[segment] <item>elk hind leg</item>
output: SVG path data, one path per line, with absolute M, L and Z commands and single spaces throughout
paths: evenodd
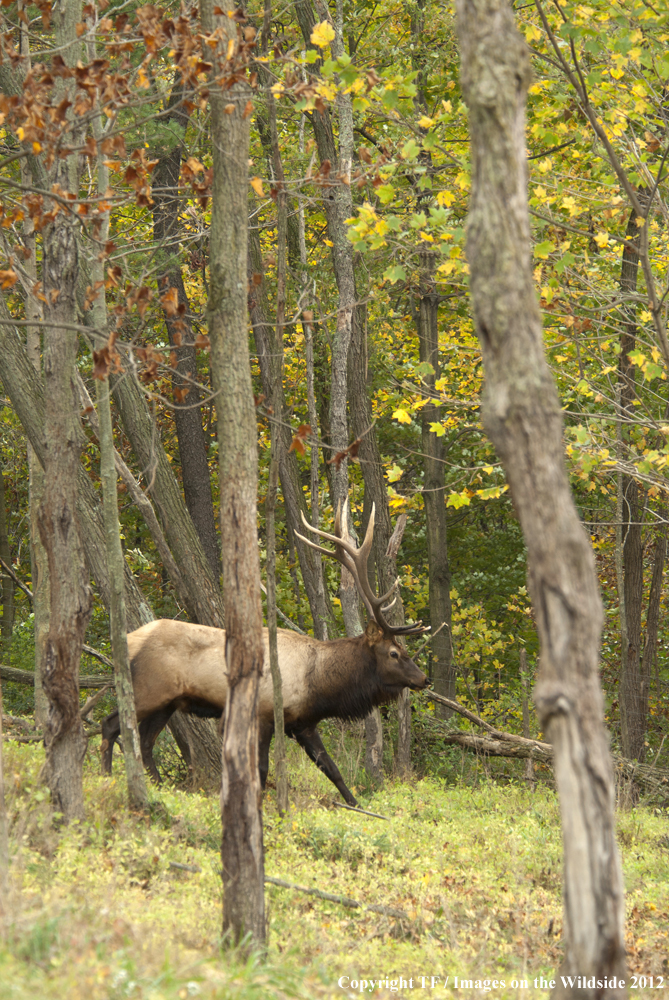
M 337 766 L 325 749 L 321 736 L 316 726 L 304 728 L 298 731 L 294 730 L 290 733 L 303 748 L 309 757 L 337 788 L 348 805 L 356 806 L 357 802 L 345 783 Z
M 259 721 L 259 748 L 258 752 L 259 768 L 261 787 L 264 791 L 269 769 L 269 753 L 271 740 L 274 730 L 274 725 L 273 720 L 267 722 L 261 718 Z
M 174 707 L 170 705 L 153 713 L 147 717 L 139 724 L 140 744 L 142 758 L 145 768 L 156 783 L 160 783 L 161 779 L 153 755 L 153 748 L 157 738 L 165 727 L 174 712 Z
M 112 758 L 114 746 L 120 734 L 119 713 L 115 710 L 102 721 L 101 728 L 102 732 L 101 755 L 101 770 L 102 774 L 111 774 L 112 770 Z

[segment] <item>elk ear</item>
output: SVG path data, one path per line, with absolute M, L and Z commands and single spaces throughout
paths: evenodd
M 380 641 L 383 636 L 383 632 L 377 623 L 372 620 L 367 625 L 365 632 L 365 637 L 370 644 L 374 644 Z

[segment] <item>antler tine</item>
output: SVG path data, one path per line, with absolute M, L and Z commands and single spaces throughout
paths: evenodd
M 343 505 L 339 503 L 335 519 L 335 534 L 330 534 L 310 525 L 302 511 L 301 516 L 303 524 L 309 531 L 334 544 L 335 550 L 329 549 L 315 543 L 296 531 L 296 536 L 316 551 L 336 559 L 353 575 L 360 594 L 369 614 L 384 632 L 394 635 L 408 635 L 423 634 L 430 627 L 423 627 L 421 622 L 414 625 L 391 626 L 386 620 L 383 614 L 393 607 L 397 600 L 397 594 L 389 605 L 384 605 L 400 585 L 399 575 L 392 586 L 384 595 L 377 597 L 374 593 L 369 582 L 367 571 L 368 558 L 372 546 L 375 521 L 375 504 L 372 505 L 369 521 L 362 545 L 358 548 L 351 542 L 348 530 L 348 498 Z

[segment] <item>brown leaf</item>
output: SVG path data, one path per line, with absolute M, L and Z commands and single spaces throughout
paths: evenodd
M 249 100 L 246 105 L 243 112 L 242 116 L 244 119 L 248 117 L 252 114 L 254 106 L 253 101 Z
M 160 302 L 167 316 L 171 317 L 176 315 L 179 307 L 178 298 L 178 292 L 176 288 L 171 287 L 160 297 Z
M 209 337 L 201 334 L 198 334 L 193 345 L 197 348 L 208 350 L 210 349 L 210 342 Z

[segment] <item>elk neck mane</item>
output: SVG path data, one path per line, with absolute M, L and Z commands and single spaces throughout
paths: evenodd
M 307 714 L 312 717 L 314 722 L 333 717 L 349 720 L 363 719 L 376 706 L 396 700 L 399 694 L 386 688 L 379 676 L 374 653 L 364 635 L 352 638 L 319 642 L 319 653 L 314 671 L 309 673 L 306 678 L 309 691 Z

